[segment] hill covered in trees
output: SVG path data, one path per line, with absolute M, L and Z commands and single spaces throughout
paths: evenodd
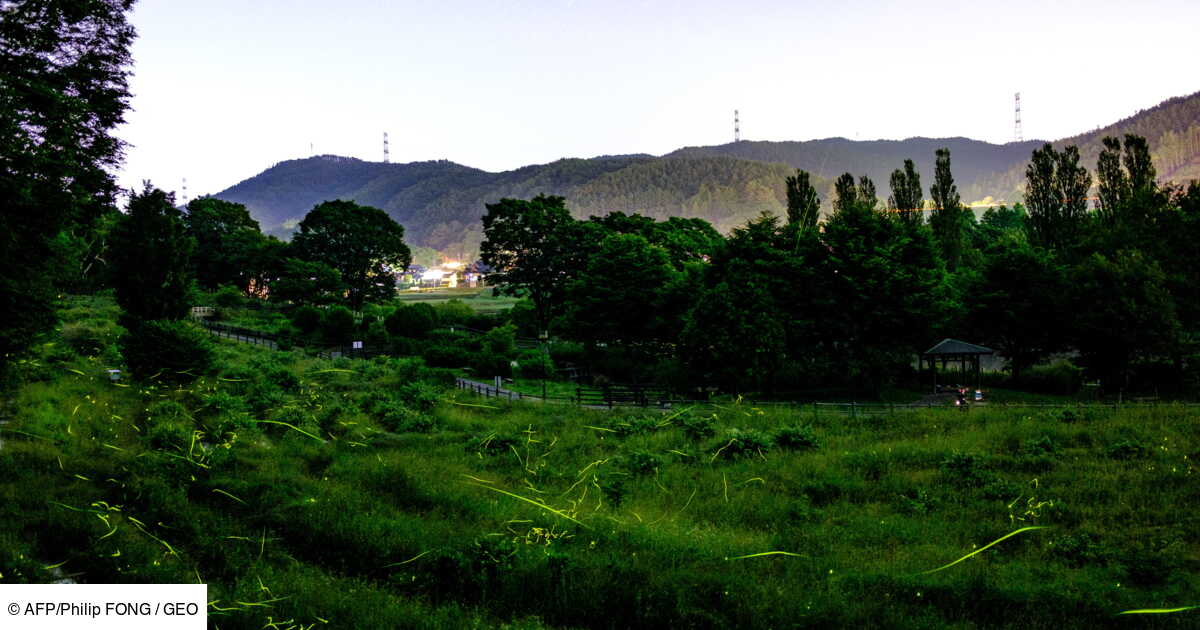
M 527 198 L 542 193 L 565 196 L 580 217 L 623 209 L 662 219 L 673 216 L 706 218 L 725 231 L 765 210 L 782 214 L 785 202 L 784 179 L 790 170 L 785 165 L 763 163 L 727 157 L 685 158 L 657 158 L 641 155 L 570 159 L 495 174 L 446 161 L 393 164 L 375 163 L 329 155 L 283 162 L 215 196 L 246 205 L 267 232 L 289 234 L 307 211 L 324 200 L 343 198 L 384 209 L 407 229 L 411 242 L 448 252 L 476 252 L 482 236 L 479 220 L 485 205 L 506 197 Z
M 785 204 L 784 176 L 794 167 L 816 175 L 814 184 L 828 213 L 833 179 L 845 172 L 864 174 L 876 182 L 886 182 L 891 171 L 909 157 L 928 179 L 933 170 L 935 150 L 946 147 L 954 157 L 954 175 L 965 202 L 990 199 L 1011 203 L 1022 200 L 1026 166 L 1033 150 L 1045 143 L 1039 140 L 997 145 L 966 138 L 915 138 L 901 140 L 852 141 L 841 137 L 799 142 L 744 141 L 716 146 L 683 148 L 660 157 L 641 154 L 564 160 L 493 173 L 447 161 L 387 164 L 329 155 L 285 161 L 216 195 L 220 198 L 245 204 L 267 231 L 287 236 L 308 210 L 325 200 L 344 199 L 381 208 L 406 228 L 411 243 L 455 254 L 476 253 L 482 236 L 479 220 L 485 204 L 504 198 L 529 198 L 539 194 L 563 196 L 578 218 L 615 211 L 636 212 L 659 219 L 674 216 L 704 218 L 725 232 L 766 210 L 781 215 Z M 1183 182 L 1200 177 L 1200 93 L 1169 100 L 1101 129 L 1053 142 L 1054 146 L 1078 145 L 1083 164 L 1095 164 L 1103 137 L 1133 133 L 1147 138 L 1161 180 Z

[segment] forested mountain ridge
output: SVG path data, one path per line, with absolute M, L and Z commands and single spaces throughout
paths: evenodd
M 747 141 L 704 147 L 685 147 L 660 157 L 642 154 L 569 159 L 493 173 L 443 160 L 402 164 L 385 164 L 329 155 L 285 161 L 216 195 L 220 198 L 245 204 L 264 229 L 285 236 L 316 203 L 341 198 L 381 208 L 406 227 L 408 242 L 456 254 L 469 254 L 478 250 L 484 205 L 506 197 L 528 198 L 541 193 L 564 196 L 578 218 L 612 211 L 637 212 L 657 218 L 676 216 L 705 218 L 724 232 L 765 210 L 781 215 L 785 204 L 784 177 L 797 167 L 818 176 L 815 185 L 826 207 L 831 196 L 831 181 L 843 172 L 866 175 L 876 183 L 881 201 L 886 200 L 889 174 L 910 157 L 928 185 L 931 181 L 935 150 L 947 146 L 953 157 L 953 173 L 964 202 L 991 199 L 1011 203 L 1022 200 L 1026 166 L 1033 151 L 1045 142 L 1036 140 L 998 145 L 965 138 L 921 138 L 857 141 L 840 138 L 793 142 Z M 1148 138 L 1160 181 L 1200 179 L 1200 93 L 1174 98 L 1108 126 L 1052 143 L 1057 146 L 1078 145 L 1082 164 L 1093 172 L 1103 137 L 1133 133 Z
M 1172 98 L 1107 126 L 1052 142 L 1057 149 L 1070 145 L 1078 146 L 1080 153 L 1080 163 L 1094 175 L 1104 136 L 1121 137 L 1125 134 L 1133 134 L 1147 138 L 1159 181 L 1183 183 L 1200 178 L 1200 91 L 1190 95 Z M 1025 160 L 991 176 L 982 178 L 972 187 L 965 189 L 964 198 L 974 199 L 971 194 L 977 195 L 984 191 L 999 197 L 1019 198 L 1024 186 Z
M 790 173 L 788 166 L 722 157 L 687 159 L 633 155 L 561 160 L 495 174 L 446 161 L 389 164 L 365 162 L 357 159 L 326 155 L 283 162 L 214 196 L 246 205 L 265 230 L 285 236 L 312 207 L 326 200 L 348 199 L 385 210 L 406 228 L 408 242 L 454 254 L 478 252 L 484 206 L 505 197 L 528 198 L 541 193 L 564 196 L 578 218 L 613 211 L 637 212 L 660 219 L 672 216 L 705 218 L 726 231 L 765 210 L 782 215 L 785 205 L 784 178 Z M 824 193 L 830 183 L 817 181 Z

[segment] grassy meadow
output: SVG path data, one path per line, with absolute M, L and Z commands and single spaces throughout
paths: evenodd
M 823 627 L 1196 628 L 1200 611 L 1120 615 L 1124 611 L 1200 605 L 1200 430 L 1196 409 L 1184 406 L 1027 410 L 981 407 L 966 413 L 941 408 L 855 418 L 741 404 L 707 408 L 612 412 L 474 398 L 446 386 L 452 377 L 410 358 L 327 361 L 223 341 L 217 344 L 219 373 L 191 380 L 110 381 L 105 370 L 119 365 L 115 306 L 103 299 L 77 298 L 65 305 L 60 336 L 18 367 L 19 384 L 0 412 L 0 582 L 207 582 L 210 625 L 221 628 L 511 627 L 516 628 L 754 628 Z

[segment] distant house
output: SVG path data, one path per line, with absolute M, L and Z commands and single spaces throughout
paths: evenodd
M 413 264 L 408 266 L 405 270 L 396 273 L 396 283 L 398 290 L 420 285 L 422 276 L 429 270 L 425 267 L 417 264 Z
M 486 286 L 486 276 L 494 271 L 491 267 L 485 264 L 481 261 L 477 261 L 466 266 L 463 270 L 463 280 L 466 285 L 472 288 Z

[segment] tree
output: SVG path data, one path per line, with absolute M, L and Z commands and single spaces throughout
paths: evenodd
M 95 0 L 83 3 L 64 0 L 11 0 L 0 3 L 0 209 L 0 343 L 0 371 L 12 354 L 23 350 L 53 324 L 54 275 L 61 264 L 51 261 L 55 251 L 50 242 L 66 232 L 71 255 L 84 262 L 78 268 L 93 270 L 97 245 L 103 241 L 91 235 L 98 220 L 111 215 L 117 188 L 110 173 L 121 161 L 123 143 L 111 134 L 128 108 L 127 68 L 135 32 L 125 19 L 133 0 Z
M 1129 195 L 1129 184 L 1128 179 L 1120 164 L 1120 157 L 1121 145 L 1118 139 L 1111 137 L 1104 137 L 1102 143 L 1104 148 L 1100 152 L 1097 164 L 1098 190 L 1098 211 L 1101 217 L 1110 223 L 1114 220 L 1118 207 Z
M 858 203 L 858 189 L 855 184 L 853 175 L 849 173 L 843 173 L 835 182 L 835 196 L 833 202 L 834 213 L 843 211 L 852 207 Z
M 950 169 L 950 152 L 947 147 L 936 150 L 935 181 L 930 191 L 933 207 L 930 222 L 935 237 L 942 251 L 942 257 L 951 272 L 958 267 L 962 254 L 963 211 L 959 194 Z
M 225 201 L 211 197 L 204 197 L 192 201 L 188 204 L 184 222 L 188 232 L 198 243 L 194 261 L 197 283 L 205 289 L 214 289 L 223 285 L 233 285 L 246 291 L 250 280 L 252 263 L 264 237 L 261 233 L 259 223 L 252 218 L 244 205 Z
M 1029 211 L 1028 225 L 1031 241 L 1038 246 L 1060 250 L 1067 250 L 1075 245 L 1082 226 L 1087 216 L 1087 194 L 1091 184 L 1091 178 L 1086 169 L 1078 164 L 1079 155 L 1077 147 L 1069 146 L 1059 153 L 1047 142 L 1042 148 L 1034 151 L 1026 172 L 1027 186 L 1025 198 Z
M 1174 300 L 1166 288 L 1166 277 L 1159 264 L 1138 251 L 1120 251 L 1110 258 L 1098 253 L 1083 261 L 1072 271 L 1072 304 L 1089 305 L 1073 314 L 1070 329 L 1085 367 L 1111 388 L 1128 388 L 1132 365 L 1137 359 L 1169 355 L 1178 338 L 1179 327 Z
M 810 176 L 808 172 L 798 169 L 795 175 L 786 178 L 787 212 L 787 221 L 789 225 L 793 225 L 805 230 L 816 229 L 819 217 L 820 201 L 816 191 L 810 181 Z
M 355 310 L 361 310 L 366 301 L 389 299 L 394 293 L 395 280 L 392 270 L 402 270 L 410 264 L 411 254 L 403 239 L 405 230 L 380 209 L 342 200 L 324 202 L 314 207 L 299 224 L 299 232 L 293 237 L 292 244 L 299 257 L 312 262 L 321 262 L 339 271 L 349 293 L 349 304 Z
M 531 200 L 503 199 L 496 203 L 486 205 L 487 212 L 482 218 L 485 239 L 481 245 L 481 259 L 496 271 L 488 276 L 489 283 L 501 285 L 508 291 L 526 293 L 534 304 L 537 322 L 541 331 L 548 330 L 550 320 L 562 302 L 564 291 L 572 269 L 571 260 L 581 249 L 578 240 L 571 238 L 577 224 L 566 208 L 564 198 L 540 195 Z
M 298 305 L 332 305 L 341 300 L 346 290 L 340 271 L 322 262 L 312 262 L 296 258 L 287 258 L 281 264 L 277 275 L 270 284 L 269 299 L 274 302 L 292 303 Z
M 178 320 L 186 316 L 190 308 L 193 285 L 190 263 L 196 242 L 186 233 L 180 211 L 176 208 L 173 194 L 155 188 L 145 181 L 143 192 L 131 194 L 127 213 L 117 224 L 111 237 L 110 285 L 114 288 L 117 303 L 123 310 L 122 325 L 132 330 L 138 323 L 153 320 Z
M 595 255 L 590 257 L 587 266 L 571 281 L 568 291 L 567 319 L 573 337 L 582 340 L 620 345 L 626 348 L 657 341 L 669 341 L 678 330 L 671 327 L 684 314 L 668 312 L 666 293 L 680 274 L 672 266 L 665 250 L 650 243 L 647 239 L 635 234 L 613 234 L 604 239 Z
M 904 170 L 897 169 L 891 174 L 890 183 L 892 194 L 889 198 L 888 203 L 890 209 L 897 212 L 901 221 L 910 225 L 920 225 L 923 220 L 922 211 L 924 203 L 919 174 L 916 170 L 913 160 L 907 158 L 904 162 Z
M 1009 230 L 987 249 L 983 268 L 964 298 L 968 301 L 967 323 L 970 330 L 1009 361 L 1013 379 L 1019 381 L 1024 369 L 1033 365 L 1050 353 L 1065 347 L 1067 329 L 1062 324 L 1066 315 L 1060 310 L 1067 287 L 1063 279 L 1063 271 L 1046 250 L 1031 246 L 1020 231 Z

